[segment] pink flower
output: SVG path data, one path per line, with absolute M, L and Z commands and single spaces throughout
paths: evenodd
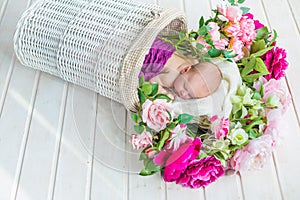
M 150 158 L 154 158 L 155 155 L 157 151 L 153 149 L 151 147 L 145 150 L 145 154 Z
M 207 26 L 211 28 L 211 31 L 210 29 L 209 33 L 213 42 L 221 40 L 220 39 L 220 34 L 219 30 L 220 28 L 217 23 L 213 22 L 209 22 Z
M 245 43 L 246 47 L 247 46 L 249 50 L 252 43 L 252 42 L 256 37 L 255 25 L 253 19 L 246 17 L 248 16 L 243 16 L 240 21 L 240 30 L 241 34 L 238 39 Z
M 133 134 L 132 137 L 129 142 L 132 144 L 134 150 L 135 149 L 145 148 L 147 147 L 151 145 L 152 145 L 152 137 L 151 133 L 150 133 L 146 131 L 145 131 L 141 134 Z
M 187 125 L 185 124 L 178 124 L 171 132 L 170 130 L 171 135 L 169 139 L 168 140 L 169 142 L 168 147 L 169 149 L 173 148 L 173 150 L 177 150 L 179 148 L 180 144 L 184 143 L 188 138 L 187 134 L 186 136 L 186 131 Z
M 237 56 L 232 59 L 235 61 L 237 61 L 243 58 L 244 57 L 244 53 L 242 49 L 244 45 L 243 46 L 243 42 L 235 38 L 233 38 L 230 41 L 230 43 L 229 47 L 232 51 L 233 56 L 234 55 L 237 54 Z
M 275 96 L 279 99 L 279 108 L 280 110 L 283 115 L 291 102 L 291 98 L 289 93 L 285 90 L 281 82 L 277 80 L 273 79 L 270 79 L 270 80 L 266 82 L 262 81 L 265 83 L 263 84 L 264 90 L 264 96 L 262 100 L 265 102 L 266 102 L 271 98 Z M 259 80 L 263 80 L 264 79 L 262 78 Z
M 280 140 L 279 133 L 278 125 L 280 122 L 280 120 L 276 120 L 270 121 L 268 119 L 268 124 L 266 125 L 266 129 L 264 131 L 264 135 L 268 135 L 271 136 L 272 140 L 271 146 L 274 147 L 279 143 L 279 138 Z M 277 109 L 273 109 L 274 112 Z
M 225 138 L 227 135 L 229 131 L 229 127 L 230 123 L 228 118 L 223 118 L 225 117 L 220 118 L 216 115 L 210 118 L 210 122 L 212 123 L 212 131 L 215 135 L 216 139 Z
M 163 166 L 164 168 L 163 177 L 166 182 L 169 182 L 176 181 L 186 169 L 190 161 L 194 160 L 199 154 L 201 147 L 201 140 L 198 137 L 194 140 L 189 139 L 184 143 L 175 151 L 167 149 L 163 150 L 154 157 L 154 163 L 157 165 Z
M 234 23 L 230 23 L 223 28 L 225 29 L 223 29 L 226 35 L 226 36 L 231 37 L 237 37 L 237 38 L 241 35 L 240 26 L 239 24 Z
M 261 169 L 267 161 L 268 158 L 270 158 L 272 150 L 272 143 L 273 141 L 271 136 L 269 135 L 264 135 L 260 137 L 250 141 L 250 143 L 243 149 L 241 149 L 237 150 L 231 159 L 230 162 L 231 167 L 236 171 L 243 170 Z
M 264 27 L 265 26 L 258 21 L 260 20 L 254 20 L 255 30 L 259 29 Z M 243 16 L 247 16 L 249 19 L 253 19 L 254 18 L 253 14 L 249 13 L 248 13 Z
M 225 7 L 217 6 L 217 8 L 218 12 L 219 12 L 226 18 L 231 22 L 235 22 L 233 23 L 239 22 L 242 16 L 242 11 L 239 7 L 233 6 Z
M 177 184 L 181 184 L 186 187 L 197 188 L 208 185 L 216 180 L 220 177 L 224 175 L 224 169 L 220 161 L 218 160 L 213 156 L 210 156 L 200 160 L 194 160 L 190 162 L 186 170 L 176 182 Z
M 214 45 L 216 49 L 222 50 L 226 50 L 226 47 L 228 44 L 229 43 L 227 38 L 223 38 L 218 41 L 213 42 L 213 46 Z
M 262 57 L 267 68 L 270 73 L 264 76 L 267 80 L 271 80 L 269 79 L 273 78 L 277 80 L 285 76 L 285 75 L 284 71 L 286 70 L 288 66 L 288 62 L 286 60 L 286 52 L 284 49 L 277 47 L 275 47 L 269 51 L 264 55 Z
M 142 108 L 142 118 L 143 122 L 147 124 L 148 127 L 156 131 L 159 131 L 165 129 L 168 122 L 169 124 L 170 120 L 170 114 L 172 119 L 173 113 L 171 109 L 171 104 L 169 103 L 164 99 L 157 99 L 153 101 L 153 102 L 148 99 L 143 103 Z

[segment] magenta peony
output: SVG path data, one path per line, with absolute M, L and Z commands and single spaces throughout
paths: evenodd
M 197 188 L 208 185 L 216 180 L 220 177 L 224 175 L 224 169 L 220 161 L 218 160 L 213 156 L 210 156 L 200 160 L 195 160 L 190 162 L 186 170 L 176 182 L 177 184 L 181 184 L 186 187 Z
M 142 118 L 143 122 L 147 124 L 148 127 L 156 131 L 159 131 L 165 129 L 168 122 L 169 123 L 170 121 L 170 114 L 172 118 L 173 113 L 171 108 L 171 104 L 169 103 L 164 99 L 157 99 L 153 101 L 153 102 L 148 99 L 143 103 L 142 108 Z
M 163 166 L 164 170 L 163 177 L 166 182 L 169 182 L 176 181 L 186 169 L 189 163 L 196 158 L 199 154 L 201 147 L 201 142 L 200 138 L 196 138 L 195 140 L 191 140 L 191 139 L 188 140 L 179 147 L 178 150 L 174 151 L 167 149 L 168 150 L 163 150 L 154 157 L 154 163 L 157 165 Z
M 277 47 L 275 47 L 269 51 L 264 55 L 262 57 L 267 68 L 270 73 L 264 76 L 267 80 L 271 80 L 269 79 L 273 78 L 277 80 L 285 76 L 285 75 L 284 71 L 287 69 L 288 65 L 288 63 L 286 59 L 286 52 L 284 49 Z

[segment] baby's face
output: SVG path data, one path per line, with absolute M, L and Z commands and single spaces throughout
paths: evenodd
M 201 98 L 205 97 L 209 95 L 217 89 L 221 81 L 221 75 L 217 67 L 212 65 L 211 63 L 207 64 L 208 63 L 200 63 L 201 66 L 197 68 L 193 68 L 185 73 L 179 75 L 175 80 L 173 84 L 174 88 L 174 90 L 179 97 L 183 99 L 188 99 Z

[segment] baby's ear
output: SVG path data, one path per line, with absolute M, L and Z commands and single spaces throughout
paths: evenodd
M 189 65 L 190 66 L 185 66 L 184 68 L 180 70 L 180 74 L 182 74 L 187 72 L 193 67 Z

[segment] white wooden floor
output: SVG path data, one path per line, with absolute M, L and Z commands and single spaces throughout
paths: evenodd
M 287 72 L 286 85 L 293 96 L 293 103 L 287 113 L 283 118 L 282 135 L 283 139 L 270 160 L 263 170 L 224 177 L 204 189 L 192 190 L 171 184 L 165 184 L 158 175 L 150 177 L 140 177 L 136 173 L 142 165 L 138 161 L 138 154 L 132 151 L 128 143 L 129 135 L 133 132 L 128 112 L 120 105 L 83 88 L 72 85 L 50 75 L 22 66 L 14 56 L 12 39 L 16 24 L 21 14 L 32 2 L 28 0 L 0 0 L 0 200 L 16 199 L 23 200 L 44 200 L 48 199 L 63 200 L 81 200 L 85 199 L 102 200 L 142 199 L 147 200 L 175 200 L 183 199 L 230 200 L 241 199 L 256 200 L 277 199 L 296 200 L 300 199 L 300 175 L 299 171 L 300 163 L 300 131 L 299 127 L 300 103 L 299 79 L 300 73 L 299 65 L 300 59 L 300 0 L 267 0 L 247 1 L 253 13 L 264 23 L 277 30 L 280 35 L 278 45 L 287 49 L 290 67 Z M 199 15 L 209 16 L 211 8 L 222 0 L 146 0 L 164 7 L 176 7 L 185 11 L 188 17 L 190 28 L 196 28 Z

